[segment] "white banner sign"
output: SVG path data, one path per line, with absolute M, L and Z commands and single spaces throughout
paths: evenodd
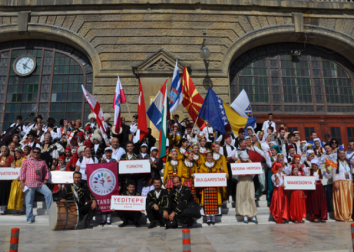
M 17 180 L 17 179 L 20 175 L 21 168 L 4 167 L 0 167 L 0 180 Z
M 316 189 L 315 182 L 315 177 L 313 176 L 285 176 L 284 178 L 284 182 L 285 190 L 314 190 Z
M 143 173 L 150 173 L 151 171 L 151 167 L 148 159 L 146 160 L 123 160 L 119 161 L 119 174 L 124 174 Z
M 248 175 L 263 174 L 261 163 L 231 163 L 231 167 L 232 173 L 233 176 L 242 175 Z
M 146 197 L 142 196 L 136 196 L 118 195 L 112 195 L 111 200 L 111 210 L 116 210 L 135 211 L 145 211 L 146 203 Z
M 51 176 L 53 185 L 54 184 L 60 184 L 73 183 L 73 171 L 51 171 Z
M 194 176 L 194 186 L 197 187 L 225 187 L 227 186 L 227 182 L 226 173 L 195 173 Z

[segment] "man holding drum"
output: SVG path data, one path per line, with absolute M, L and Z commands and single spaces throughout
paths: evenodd
M 73 179 L 74 183 L 72 184 L 67 184 L 59 197 L 61 198 L 60 202 L 76 202 L 78 206 L 79 212 L 80 217 L 87 215 L 85 222 L 85 228 L 90 228 L 90 222 L 95 214 L 95 210 L 97 206 L 97 203 L 95 198 L 91 193 L 87 185 L 86 184 L 82 185 L 81 182 L 82 174 L 76 170 L 73 175 Z M 89 203 L 85 204 L 85 203 L 89 200 Z

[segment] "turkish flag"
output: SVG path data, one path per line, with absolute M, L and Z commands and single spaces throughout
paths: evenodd
M 140 79 L 139 77 L 139 90 L 138 109 L 138 123 L 137 127 L 140 131 L 140 141 L 148 134 L 148 130 L 146 116 L 145 102 L 144 98 L 143 91 Z
M 182 85 L 183 99 L 182 103 L 185 108 L 188 112 L 188 113 L 195 122 L 198 118 L 198 122 L 196 122 L 199 128 L 203 129 L 205 125 L 204 121 L 200 118 L 197 117 L 204 101 L 202 97 L 197 90 L 194 85 L 191 78 L 190 77 L 186 67 L 185 65 L 184 68 L 181 81 Z

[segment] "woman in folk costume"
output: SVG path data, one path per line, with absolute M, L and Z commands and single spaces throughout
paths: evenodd
M 193 161 L 196 165 L 196 172 L 199 173 L 201 165 L 205 162 L 205 156 L 199 152 L 199 143 L 192 143 L 192 147 L 191 151 L 193 154 Z M 200 192 L 199 188 L 194 188 L 195 192 L 196 190 L 195 196 L 196 194 L 195 198 L 196 202 L 200 202 L 201 190 Z
M 346 154 L 343 146 L 339 146 L 337 153 L 338 158 L 337 161 L 337 168 L 332 168 L 331 177 L 333 177 L 333 199 L 334 219 L 342 221 L 349 222 L 353 221 L 352 217 L 353 211 L 353 190 L 352 171 L 350 165 L 346 159 Z
M 215 215 L 220 215 L 221 214 L 222 202 L 221 188 L 219 187 L 209 187 L 207 188 L 203 188 L 201 200 L 201 206 L 203 207 L 204 213 L 207 217 L 207 221 L 208 225 L 213 224 L 215 224 Z M 220 172 L 220 168 L 217 163 L 213 159 L 213 154 L 209 149 L 206 154 L 206 161 L 202 164 L 200 169 L 200 173 L 218 173 Z M 226 178 L 226 173 L 225 176 Z
M 23 200 L 24 200 L 24 196 L 23 192 L 20 188 L 20 181 L 18 176 L 17 180 L 13 180 L 11 184 L 11 189 L 8 204 L 8 209 L 13 210 L 17 210 L 19 211 L 14 214 L 17 215 L 23 215 L 25 214 Z M 26 158 L 22 156 L 22 149 L 20 148 L 16 148 L 15 153 L 15 158 L 11 165 L 11 167 L 16 168 L 21 168 L 23 162 Z
M 0 215 L 1 215 L 5 214 L 8 203 L 11 187 L 12 180 L 0 180 Z M 0 169 L 4 167 L 11 167 L 11 165 L 14 160 L 14 156 L 10 155 L 8 147 L 4 145 L 0 148 L 2 156 L 0 156 Z
M 188 140 L 183 138 L 182 138 L 179 143 L 179 148 L 177 152 L 178 157 L 177 158 L 178 160 L 183 161 L 185 159 L 185 155 L 184 155 L 187 150 L 188 150 L 189 144 Z
M 275 162 L 272 167 L 271 170 L 273 174 L 271 177 L 271 180 L 274 186 L 274 190 L 273 192 L 272 199 L 270 207 L 270 211 L 273 217 L 277 223 L 281 224 L 285 224 L 289 222 L 290 216 L 290 206 L 288 197 L 284 190 L 285 186 L 284 185 L 284 174 L 283 172 L 284 164 L 283 164 L 279 162 Z
M 65 184 L 55 184 L 53 187 L 53 200 L 60 200 L 60 195 L 61 191 L 65 188 Z M 65 165 L 65 156 L 60 156 L 58 161 L 58 165 L 56 166 L 55 171 L 71 171 L 71 169 Z
M 259 224 L 256 218 L 257 212 L 257 208 L 255 204 L 255 189 L 253 179 L 254 175 L 238 175 L 236 179 L 238 180 L 236 190 L 236 214 L 244 216 L 244 223 L 248 224 L 248 218 L 252 218 L 252 222 Z M 239 159 L 235 162 L 240 163 L 251 163 L 248 156 L 247 152 L 243 151 L 239 155 Z
M 183 185 L 190 188 L 192 192 L 194 199 L 196 203 L 199 203 L 199 196 L 195 187 L 194 188 L 194 183 L 193 174 L 198 172 L 196 163 L 193 160 L 193 153 L 189 151 L 185 152 L 185 160 L 179 162 L 178 171 L 178 175 L 181 179 L 182 185 Z
M 199 153 L 203 154 L 205 157 L 206 151 L 207 153 L 207 148 L 206 146 L 207 142 L 205 137 L 202 137 L 200 140 L 200 144 Z
M 272 168 L 275 163 L 276 163 L 278 158 L 278 154 L 282 152 L 281 151 L 278 145 L 272 145 L 270 152 L 271 153 L 270 158 L 271 165 L 272 166 L 268 167 L 267 176 L 268 177 L 267 184 L 267 197 L 268 205 L 269 207 L 272 201 L 272 195 L 274 187 L 273 186 L 272 177 L 274 173 L 272 172 Z
M 158 158 L 158 149 L 155 147 L 151 147 L 149 160 L 151 168 L 151 173 L 148 173 L 143 183 L 142 196 L 147 196 L 150 191 L 155 189 L 153 182 L 155 178 L 160 179 L 161 179 L 160 172 L 163 168 L 163 163 L 162 159 Z
M 170 134 L 168 134 L 169 143 L 171 147 L 179 146 L 181 140 L 181 136 L 178 130 L 178 126 L 176 123 L 172 128 L 172 130 Z
M 305 176 L 304 165 L 300 163 L 301 157 L 299 154 L 295 154 L 291 164 L 290 164 L 284 169 L 284 173 L 288 175 L 292 175 L 292 171 L 294 167 L 297 167 L 302 175 L 303 176 Z
M 184 162 L 177 159 L 179 150 L 175 149 L 172 149 L 170 152 L 168 161 L 166 163 L 164 171 L 164 175 L 163 179 L 164 183 L 166 189 L 171 190 L 173 187 L 173 180 L 172 182 L 173 177 L 179 176 L 178 175 L 179 162 Z
M 304 223 L 304 217 L 305 219 L 307 214 L 306 209 L 306 193 L 302 190 L 292 190 L 291 192 L 290 207 L 290 219 L 296 223 Z M 299 169 L 299 167 L 295 166 L 294 166 L 292 171 L 292 175 L 290 176 L 303 176 L 303 174 Z
M 227 163 L 224 155 L 222 155 L 219 153 L 221 145 L 217 142 L 212 145 L 213 153 L 213 159 L 216 164 L 216 168 L 217 166 L 219 169 L 219 173 L 226 173 L 227 180 L 228 178 L 229 180 L 229 175 L 227 165 Z M 228 196 L 227 187 L 222 187 L 220 191 L 221 191 L 223 201 L 227 201 L 228 200 Z
M 304 170 L 306 174 L 308 174 L 311 167 L 311 159 L 312 161 L 315 157 L 315 154 L 313 150 L 311 149 L 309 150 L 307 150 L 306 153 L 305 158 L 306 156 L 306 160 L 305 160 L 302 162 L 304 166 Z
M 318 159 L 312 159 L 311 162 L 310 176 L 314 176 L 315 180 L 316 190 L 307 190 L 307 210 L 309 214 L 309 219 L 314 222 L 317 223 L 321 222 L 325 223 L 327 219 L 328 212 L 327 203 L 325 192 L 322 182 L 323 177 L 328 178 L 330 173 L 326 166 L 326 171 L 321 171 L 320 167 L 320 163 Z

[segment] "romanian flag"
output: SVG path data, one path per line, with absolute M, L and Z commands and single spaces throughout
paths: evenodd
M 332 168 L 337 169 L 338 166 L 336 162 L 331 161 L 331 160 L 326 158 L 326 164 L 325 162 L 326 168 L 327 166 L 330 171 Z
M 190 116 L 191 116 L 192 120 L 196 121 L 204 100 L 195 87 L 191 79 L 187 70 L 186 66 L 184 66 L 184 68 L 181 81 L 182 85 L 183 99 L 182 103 L 185 108 Z M 196 123 L 199 128 L 203 128 L 204 126 L 204 121 L 198 117 L 198 121 Z

